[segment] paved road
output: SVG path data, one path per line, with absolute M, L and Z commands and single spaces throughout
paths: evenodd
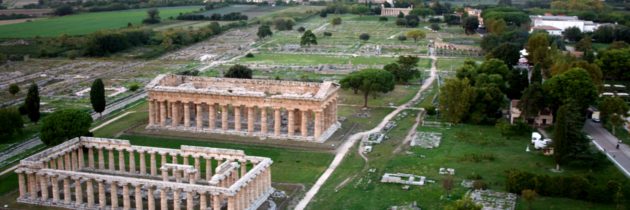
M 602 127 L 600 123 L 595 123 L 590 120 L 587 120 L 584 127 L 584 131 L 588 134 L 593 137 L 593 143 L 620 169 L 626 176 L 630 177 L 630 147 L 625 144 L 620 144 L 620 148 L 616 149 L 619 140 L 604 128 Z
M 368 131 L 357 133 L 349 137 L 337 150 L 334 159 L 325 171 L 318 179 L 314 185 L 306 194 L 296 207 L 295 210 L 304 210 L 317 193 L 321 187 L 327 180 L 344 158 L 352 146 L 365 135 L 367 135 L 381 131 L 389 121 L 399 113 L 412 105 L 415 101 L 419 99 L 423 92 L 431 86 L 436 77 L 436 65 L 437 59 L 435 56 L 431 56 L 432 62 L 431 72 L 430 77 L 426 79 L 421 88 L 413 98 L 386 116 L 379 125 Z

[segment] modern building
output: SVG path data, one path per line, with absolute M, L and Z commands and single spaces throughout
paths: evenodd
M 340 85 L 329 81 L 320 83 L 273 80 L 223 78 L 183 76 L 179 75 L 160 75 L 147 85 L 149 108 L 149 121 L 147 129 L 158 129 L 200 133 L 212 133 L 247 136 L 264 138 L 285 139 L 318 142 L 323 142 L 333 134 L 341 125 L 337 120 L 337 99 Z
M 580 20 L 577 16 L 568 16 L 538 15 L 530 15 L 531 22 L 531 26 L 530 33 L 536 30 L 544 30 L 548 32 L 553 35 L 561 35 L 564 30 L 570 27 L 575 27 L 579 28 L 583 32 L 591 32 L 596 30 L 600 25 L 591 21 Z
M 258 209 L 273 192 L 270 167 L 272 163 L 270 158 L 245 155 L 242 150 L 234 150 L 181 145 L 180 149 L 171 149 L 131 145 L 127 140 L 84 137 L 77 137 L 54 147 L 45 150 L 22 160 L 15 171 L 18 175 L 19 193 L 18 202 L 44 206 L 48 206 L 72 209 L 120 209 L 122 199 L 122 209 L 181 209 L 183 205 L 188 210 L 198 209 L 203 210 L 211 209 L 216 210 L 226 209 L 233 210 Z

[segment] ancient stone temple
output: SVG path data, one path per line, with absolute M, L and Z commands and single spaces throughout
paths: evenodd
M 122 140 L 86 137 L 78 137 L 22 160 L 15 171 L 18 175 L 19 187 L 18 202 L 74 209 L 144 209 L 185 209 L 189 210 L 198 209 L 229 210 L 256 209 L 263 204 L 274 190 L 271 186 L 271 159 L 262 157 L 246 156 L 243 151 L 191 146 L 183 146 L 179 149 L 170 149 L 130 145 L 128 140 Z
M 216 133 L 279 139 L 288 139 L 319 142 L 323 142 L 333 134 L 341 125 L 337 120 L 337 100 L 339 85 L 331 82 L 320 83 L 272 80 L 220 78 L 183 76 L 177 75 L 160 75 L 147 85 L 149 108 L 149 118 L 148 129 L 162 129 L 203 133 Z

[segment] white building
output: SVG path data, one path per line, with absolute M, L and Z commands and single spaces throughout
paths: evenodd
M 534 16 L 530 16 L 532 26 L 530 30 L 530 33 L 536 30 L 543 30 L 547 31 L 552 35 L 561 35 L 564 30 L 570 27 L 575 27 L 579 28 L 583 32 L 592 32 L 600 25 L 591 21 L 579 20 L 577 16 L 555 16 L 547 15 L 543 16 L 539 15 Z

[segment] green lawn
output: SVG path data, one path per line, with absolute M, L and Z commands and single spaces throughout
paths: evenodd
M 251 58 L 247 58 L 245 57 L 239 60 L 239 63 L 253 63 L 262 64 L 285 65 L 312 65 L 316 66 L 322 64 L 350 64 L 357 65 L 361 64 L 368 65 L 383 65 L 394 62 L 397 58 L 386 57 L 364 56 L 353 57 L 351 56 L 318 55 L 285 54 L 277 53 L 260 53 Z
M 141 24 L 142 20 L 147 16 L 146 11 L 149 9 L 136 9 L 129 10 L 105 12 L 85 13 L 60 17 L 55 17 L 15 24 L 5 25 L 0 25 L 0 38 L 20 38 L 40 36 L 44 37 L 57 36 L 62 34 L 75 35 L 81 35 L 104 29 L 112 29 L 126 27 L 129 22 L 135 25 Z M 180 13 L 200 10 L 201 6 L 183 6 L 181 7 L 166 7 L 158 8 L 163 21 L 171 17 L 175 17 Z
M 517 169 L 539 174 L 559 175 L 548 170 L 554 167 L 553 159 L 535 151 L 527 153 L 524 148 L 528 145 L 528 136 L 508 138 L 501 136 L 496 128 L 489 126 L 459 125 L 449 128 L 434 128 L 420 127 L 419 131 L 436 131 L 444 133 L 440 148 L 432 149 L 412 148 L 405 152 L 393 154 L 393 150 L 399 145 L 413 123 L 413 115 L 398 121 L 398 126 L 389 133 L 390 139 L 379 145 L 375 146 L 373 152 L 368 154 L 369 163 L 366 167 L 364 160 L 355 152 L 350 153 L 323 187 L 310 205 L 308 209 L 385 209 L 391 206 L 409 204 L 415 201 L 423 209 L 442 209 L 453 201 L 460 198 L 467 190 L 459 185 L 462 180 L 476 174 L 481 176 L 483 181 L 493 190 L 504 191 L 505 170 Z M 606 205 L 561 198 L 541 197 L 532 203 L 535 209 L 614 209 L 614 205 Z M 420 186 L 413 186 L 407 191 L 401 189 L 401 184 L 383 184 L 378 181 L 385 172 L 390 173 L 409 173 L 424 176 L 437 182 Z M 577 168 L 564 168 L 562 175 L 589 175 L 596 178 L 625 180 L 626 178 L 611 164 L 607 163 L 602 168 L 595 171 Z M 454 176 L 455 186 L 450 199 L 445 197 L 446 192 L 440 184 L 444 176 L 437 174 L 440 167 L 454 168 L 456 172 Z M 468 157 L 473 154 L 493 155 L 494 160 L 473 161 Z M 527 209 L 526 203 L 518 198 L 517 209 Z M 368 173 L 367 168 L 376 169 L 375 173 Z
M 395 89 L 388 93 L 383 94 L 379 94 L 375 97 L 371 96 L 368 96 L 368 107 L 380 107 L 385 106 L 389 107 L 391 103 L 396 106 L 401 105 L 414 97 L 421 86 L 413 84 L 415 85 L 396 85 Z M 341 89 L 339 93 L 340 97 L 339 103 L 344 104 L 354 105 L 361 106 L 364 104 L 364 96 L 360 91 L 358 94 L 354 94 L 352 89 L 345 90 Z

